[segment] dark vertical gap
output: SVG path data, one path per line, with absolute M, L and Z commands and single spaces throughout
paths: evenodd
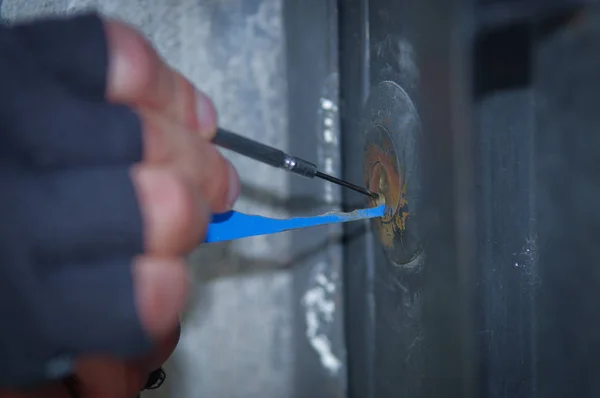
M 472 187 L 471 141 L 473 137 L 472 86 L 472 35 L 474 13 L 471 2 L 450 0 L 442 1 L 416 1 L 417 13 L 414 23 L 422 28 L 416 37 L 415 46 L 419 57 L 420 77 L 420 113 L 423 123 L 423 202 L 422 223 L 427 237 L 425 249 L 426 263 L 423 268 L 425 281 L 421 293 L 426 365 L 424 371 L 423 390 L 420 397 L 478 397 L 477 386 L 479 382 L 476 353 L 473 344 L 476 335 L 471 310 L 477 306 L 473 301 L 471 280 L 477 272 L 477 265 L 472 253 L 474 242 L 468 242 L 469 238 L 476 238 L 470 221 L 464 222 L 460 216 L 470 212 L 465 208 L 473 202 Z M 466 160 L 459 157 L 465 153 Z
M 363 143 L 361 127 L 361 116 L 363 103 L 368 94 L 369 77 L 368 72 L 368 0 L 338 0 L 339 42 L 341 148 L 342 152 L 342 174 L 344 179 L 362 184 L 363 150 Z M 343 272 L 345 321 L 345 332 L 347 352 L 347 395 L 351 398 L 372 398 L 373 364 L 373 354 L 374 327 L 372 323 L 372 286 L 370 274 L 373 267 L 373 254 L 367 241 L 372 237 L 365 233 L 363 223 L 349 223 L 344 226 L 344 235 L 355 237 L 347 242 L 343 246 L 344 262 Z M 346 210 L 355 209 L 357 203 L 363 203 L 364 199 L 352 191 L 343 190 L 343 203 Z

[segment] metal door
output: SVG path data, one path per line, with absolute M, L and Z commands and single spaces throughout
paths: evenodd
M 353 0 L 340 2 L 342 135 L 345 179 L 371 178 L 361 160 L 367 157 L 367 166 L 375 164 L 363 150 L 375 140 L 383 149 L 375 158 L 396 161 L 400 192 L 393 201 L 400 218 L 390 218 L 387 238 L 378 235 L 381 227 L 373 224 L 369 233 L 362 233 L 357 225 L 347 226 L 348 236 L 360 235 L 346 244 L 345 276 L 349 387 L 350 397 L 522 397 L 597 396 L 600 391 L 600 347 L 598 250 L 595 239 L 600 223 L 596 201 L 600 182 L 598 129 L 600 118 L 596 106 L 600 93 L 600 33 L 597 9 L 572 2 L 420 0 L 414 1 Z M 349 204 L 361 199 L 349 192 L 346 199 Z

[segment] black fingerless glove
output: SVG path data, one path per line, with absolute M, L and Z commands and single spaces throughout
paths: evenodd
M 47 21 L 0 28 L 0 377 L 0 387 L 20 387 L 43 381 L 63 378 L 72 372 L 75 358 L 85 354 L 101 353 L 126 358 L 146 353 L 152 343 L 141 327 L 137 314 L 132 283 L 132 258 L 143 251 L 141 216 L 130 175 L 132 164 L 141 161 L 142 145 L 140 120 L 130 108 L 105 102 L 108 55 L 103 23 L 97 15 L 85 15 L 73 19 Z

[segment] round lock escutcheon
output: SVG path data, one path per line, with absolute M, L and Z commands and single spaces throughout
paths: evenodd
M 396 83 L 387 81 L 378 85 L 369 98 L 365 111 L 365 143 L 363 157 L 363 166 L 364 182 L 367 187 L 380 195 L 385 204 L 385 216 L 372 221 L 377 238 L 391 263 L 397 266 L 410 268 L 418 263 L 417 259 L 422 251 L 422 244 L 419 225 L 419 211 L 421 195 L 419 149 L 421 130 L 421 123 L 414 105 L 406 92 Z M 377 200 L 372 200 L 370 205 L 378 205 Z

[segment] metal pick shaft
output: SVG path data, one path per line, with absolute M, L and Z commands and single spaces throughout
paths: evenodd
M 293 173 L 306 177 L 311 178 L 317 177 L 368 196 L 374 198 L 378 198 L 377 194 L 357 185 L 351 183 L 320 172 L 315 164 L 291 155 L 279 150 L 241 136 L 218 127 L 216 135 L 213 139 L 214 144 L 233 151 L 239 154 L 256 160 L 262 163 L 268 164 L 274 167 L 281 168 Z
M 367 189 L 348 182 L 318 171 L 317 171 L 315 175 L 317 177 L 328 181 L 343 187 L 347 188 L 376 199 L 379 197 L 376 193 L 372 192 Z

